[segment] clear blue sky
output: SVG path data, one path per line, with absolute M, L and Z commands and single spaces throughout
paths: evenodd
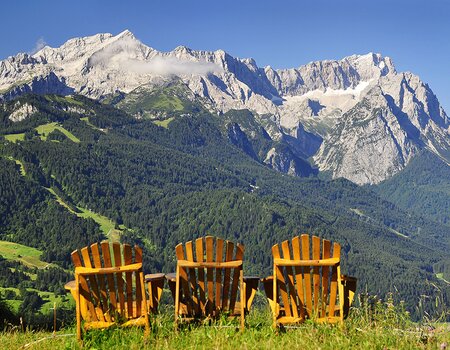
M 186 0 L 182 1 L 160 0 L 135 1 L 131 0 L 71 0 L 23 0 L 19 1 L 5 1 L 1 4 L 0 37 L 0 60 L 20 52 L 31 52 L 40 38 L 53 47 L 57 47 L 70 38 L 105 32 L 116 34 L 128 28 L 144 43 L 158 50 L 167 51 L 181 45 L 204 50 L 223 49 L 236 57 L 253 57 L 260 66 L 270 65 L 275 68 L 297 67 L 313 60 L 338 59 L 348 55 L 378 52 L 393 59 L 398 71 L 410 71 L 418 75 L 430 85 L 446 110 L 450 115 L 450 91 L 448 87 L 450 80 L 450 0 L 379 0 L 375 1 L 355 0 L 348 1 L 342 0 L 246 1 Z

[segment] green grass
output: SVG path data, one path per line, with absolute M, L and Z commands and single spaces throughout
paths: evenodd
M 23 163 L 19 160 L 12 158 L 14 157 L 8 156 L 9 157 L 5 157 L 9 160 L 14 161 L 18 166 L 19 164 L 21 175 L 24 176 L 26 175 L 26 171 Z
M 229 349 L 241 349 L 340 349 L 440 349 L 441 344 L 450 342 L 450 326 L 446 324 L 435 324 L 431 327 L 412 323 L 402 324 L 396 320 L 384 319 L 369 320 L 362 315 L 351 316 L 345 323 L 343 327 L 324 324 L 320 325 L 307 322 L 297 328 L 276 332 L 271 326 L 271 316 L 269 312 L 256 310 L 247 317 L 247 328 L 242 332 L 237 331 L 237 323 L 221 322 L 212 325 L 184 327 L 175 333 L 173 325 L 173 314 L 168 312 L 152 317 L 152 332 L 145 342 L 143 329 L 135 328 L 124 329 L 116 328 L 88 332 L 84 338 L 84 348 L 91 349 Z M 6 349 L 19 349 L 28 344 L 27 348 L 36 349 L 80 349 L 75 336 L 75 327 L 72 326 L 56 333 L 54 337 L 48 332 L 8 332 L 0 333 L 0 343 Z
M 108 218 L 104 216 L 84 208 L 78 207 L 77 207 L 80 211 L 80 213 L 77 213 L 78 216 L 84 218 L 90 218 L 94 220 L 97 224 L 99 224 L 101 230 L 109 237 L 110 235 L 115 237 L 120 233 L 117 233 L 121 231 L 115 229 L 115 224 L 113 221 Z
M 119 242 L 121 233 L 126 227 L 122 225 L 119 230 L 115 228 L 116 224 L 108 218 L 104 216 L 89 210 L 81 207 L 77 207 L 78 212 L 74 211 L 67 203 L 65 203 L 61 197 L 57 195 L 55 191 L 51 188 L 45 188 L 53 195 L 54 195 L 57 202 L 68 210 L 73 214 L 77 215 L 78 217 L 86 219 L 89 218 L 93 219 L 100 227 L 101 231 L 107 236 L 110 241 L 115 242 Z
M 64 135 L 72 141 L 76 143 L 79 143 L 80 141 L 77 137 L 67 130 L 55 122 L 51 123 L 50 123 L 38 126 L 36 129 L 38 133 L 43 141 L 46 141 L 49 134 L 56 129 L 63 133 Z
M 99 130 L 100 131 L 105 132 L 105 130 L 97 127 L 90 122 L 88 117 L 83 117 L 79 119 L 83 121 L 86 123 L 86 124 L 95 130 Z
M 46 95 L 45 97 L 48 101 L 52 102 L 53 101 L 62 103 L 67 102 L 71 104 L 80 106 L 84 106 L 82 102 L 75 100 L 73 97 L 69 96 L 50 95 Z
M 19 133 L 15 134 L 12 134 L 4 135 L 5 139 L 8 141 L 15 143 L 18 141 L 23 141 L 25 138 L 25 133 Z
M 170 118 L 163 120 L 157 120 L 153 121 L 153 123 L 159 126 L 163 127 L 167 129 L 169 125 L 174 119 L 175 118 L 171 117 Z
M 44 268 L 51 265 L 50 263 L 44 262 L 40 260 L 40 256 L 42 252 L 34 248 L 11 242 L 5 241 L 0 241 L 0 255 L 4 257 L 5 259 L 18 261 L 22 263 L 27 266 L 31 267 Z

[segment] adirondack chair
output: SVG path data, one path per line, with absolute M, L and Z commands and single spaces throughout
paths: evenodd
M 273 314 L 273 324 L 275 328 L 281 325 L 300 323 L 309 318 L 317 322 L 342 323 L 352 302 L 356 288 L 356 279 L 341 275 L 340 260 L 341 246 L 334 242 L 332 250 L 330 241 L 314 236 L 310 239 L 309 235 L 304 234 L 299 237 L 295 237 L 290 241 L 285 241 L 272 247 L 272 252 L 274 260 L 273 271 L 273 276 L 263 279 L 264 288 Z
M 127 244 L 111 243 L 105 241 L 100 244 L 95 243 L 88 247 L 73 251 L 71 255 L 75 268 L 75 280 L 68 283 L 65 287 L 70 290 L 76 302 L 77 338 L 81 341 L 81 319 L 84 320 L 84 330 L 99 328 L 105 328 L 117 324 L 124 326 L 145 326 L 145 336 L 150 332 L 143 272 L 142 269 L 142 250 L 137 245 L 133 248 Z
M 240 329 L 244 328 L 244 320 L 245 314 L 249 309 L 256 291 L 258 279 L 251 278 L 244 284 L 243 267 L 244 246 L 210 236 L 202 238 L 182 244 L 176 245 L 177 267 L 174 284 L 169 275 L 169 285 L 173 290 L 175 302 L 175 327 L 181 321 L 189 321 L 197 319 L 216 319 L 222 314 L 240 318 Z

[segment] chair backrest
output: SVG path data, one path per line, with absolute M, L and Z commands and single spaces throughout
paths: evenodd
M 314 236 L 310 239 L 310 235 L 304 234 L 293 238 L 291 241 L 285 241 L 272 247 L 272 252 L 274 260 L 274 273 L 273 277 L 275 281 L 273 293 L 275 302 L 283 313 L 278 312 L 276 317 L 285 319 L 282 323 L 297 322 L 309 317 L 320 321 L 335 322 L 343 320 L 342 310 L 343 290 L 340 282 L 340 245 L 335 242 L 332 247 L 331 241 Z M 281 304 L 277 297 L 281 296 Z
M 215 318 L 221 312 L 227 312 L 234 313 L 237 303 L 239 287 L 242 291 L 242 263 L 244 251 L 244 246 L 210 236 L 206 236 L 183 244 L 177 244 L 176 249 L 177 262 L 178 298 L 176 302 L 176 313 L 196 317 L 210 316 Z M 186 309 L 180 311 L 180 307 Z
M 145 290 L 143 286 L 142 261 L 142 249 L 137 246 L 133 247 L 127 244 L 111 243 L 105 241 L 71 252 L 72 260 L 75 266 L 75 275 L 78 280 L 80 300 L 81 316 L 88 322 L 97 322 L 98 324 L 120 322 L 141 317 L 146 312 L 145 297 Z

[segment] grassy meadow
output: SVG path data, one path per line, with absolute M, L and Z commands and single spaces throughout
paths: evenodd
M 368 316 L 360 309 L 355 309 L 343 326 L 330 325 L 307 322 L 295 328 L 276 331 L 272 328 L 270 312 L 265 309 L 253 310 L 246 319 L 247 326 L 243 332 L 238 331 L 238 324 L 227 321 L 218 322 L 211 325 L 184 326 L 175 333 L 173 325 L 173 313 L 169 310 L 165 310 L 151 319 L 151 335 L 145 340 L 143 329 L 135 328 L 123 329 L 119 328 L 91 331 L 85 335 L 83 347 L 89 349 L 232 349 L 381 349 L 446 349 L 450 341 L 450 324 L 418 324 L 407 321 L 402 315 L 386 308 L 382 315 Z M 75 326 L 69 326 L 53 335 L 51 332 L 22 331 L 15 329 L 0 333 L 0 347 L 6 349 L 81 349 L 75 338 Z

